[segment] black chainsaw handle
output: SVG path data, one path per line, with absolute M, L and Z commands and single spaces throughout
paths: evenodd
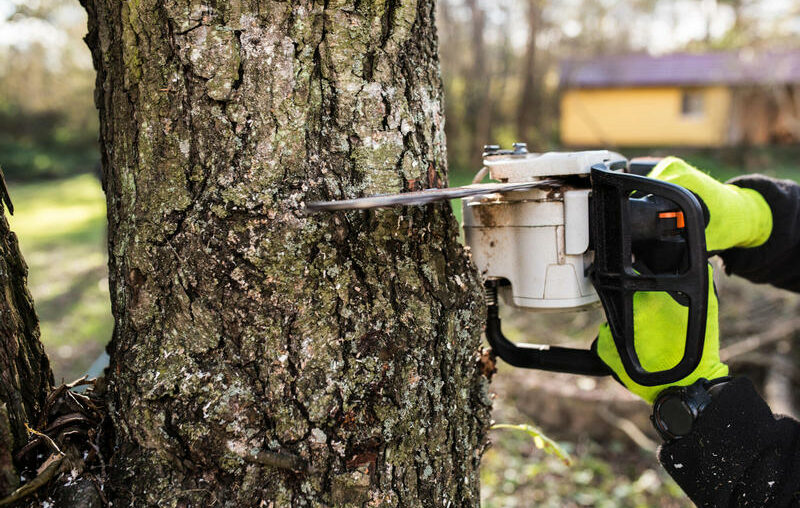
M 708 303 L 708 278 L 704 231 L 705 223 L 701 205 L 692 193 L 675 185 L 639 176 L 610 171 L 607 165 L 599 165 L 592 168 L 592 195 L 590 221 L 590 234 L 595 256 L 591 271 L 592 281 L 604 308 L 614 342 L 625 370 L 633 381 L 646 386 L 668 384 L 685 378 L 696 368 L 702 356 Z M 633 295 L 639 291 L 667 292 L 689 308 L 683 356 L 676 366 L 660 371 L 648 371 L 641 365 L 635 347 L 633 320 Z M 495 353 L 506 362 L 517 367 L 590 375 L 610 375 L 611 371 L 593 351 L 541 345 L 514 344 L 502 334 L 498 313 L 497 294 L 498 280 L 490 280 L 486 282 L 487 300 L 486 336 Z M 670 239 L 673 219 L 666 221 L 668 228 L 658 220 L 663 210 L 682 211 L 683 233 Z M 640 265 L 638 270 L 634 268 L 634 245 L 657 245 L 657 252 L 638 252 L 640 258 L 656 269 L 655 273 Z M 672 204 L 665 207 L 664 200 Z
M 670 183 L 635 175 L 610 171 L 605 165 L 596 165 L 591 168 L 592 193 L 590 220 L 590 237 L 594 252 L 591 278 L 604 309 L 613 339 L 625 371 L 634 382 L 646 386 L 656 386 L 676 382 L 690 375 L 696 368 L 702 357 L 708 308 L 708 284 L 707 257 L 705 242 L 705 222 L 702 208 L 696 196 L 686 189 Z M 676 296 L 678 301 L 688 307 L 683 356 L 677 364 L 665 370 L 649 371 L 642 366 L 635 347 L 633 298 L 636 292 L 665 292 Z M 638 238 L 634 228 L 637 222 L 632 194 L 658 196 L 674 203 L 675 209 L 681 212 L 683 224 L 679 238 L 685 255 L 678 269 L 661 272 L 646 271 L 634 268 L 635 246 Z M 639 258 L 645 259 L 647 253 L 640 252 Z M 658 247 L 665 250 L 667 244 L 663 243 Z M 645 232 L 654 229 L 645 226 Z
M 485 331 L 487 339 L 494 353 L 512 366 L 518 367 L 576 374 L 599 376 L 612 375 L 611 371 L 592 350 L 586 350 L 545 345 L 525 344 L 515 344 L 507 339 L 502 333 L 497 300 L 498 280 L 488 280 L 485 284 L 487 295 L 487 318 Z

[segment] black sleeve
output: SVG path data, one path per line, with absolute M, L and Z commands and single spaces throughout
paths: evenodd
M 773 229 L 770 237 L 763 245 L 755 248 L 736 248 L 725 251 L 720 254 L 725 264 L 726 273 L 739 275 L 755 283 L 769 283 L 777 287 L 793 291 L 800 292 L 800 233 L 800 185 L 790 180 L 779 180 L 760 175 L 749 175 L 736 178 L 728 182 L 737 186 L 756 190 L 763 196 L 771 208 L 773 217 Z
M 664 467 L 695 503 L 701 507 L 800 507 L 800 423 L 788 417 L 775 417 L 747 378 L 736 378 L 723 387 L 695 423 L 693 430 L 688 436 L 662 446 L 659 452 L 659 459 Z
M 774 416 L 768 406 L 756 392 L 751 382 L 744 378 L 737 378 L 725 386 L 715 397 L 697 421 L 691 434 L 682 439 L 663 445 L 659 453 L 661 464 L 699 507 L 800 507 L 800 423 L 790 418 Z M 800 185 L 788 180 L 778 180 L 759 175 L 738 177 L 728 183 L 756 190 L 765 198 L 773 213 L 773 230 L 766 243 L 757 248 L 731 249 L 721 253 L 727 273 L 741 276 L 753 282 L 767 283 L 800 293 Z

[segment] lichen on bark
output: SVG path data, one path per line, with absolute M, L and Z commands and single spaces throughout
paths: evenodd
M 90 15 L 88 41 L 98 73 L 97 94 L 109 219 L 110 278 L 116 327 L 111 345 L 110 400 L 120 444 L 113 466 L 114 492 L 119 504 L 171 506 L 259 506 L 262 501 L 277 506 L 478 506 L 478 468 L 489 418 L 487 382 L 476 365 L 483 311 L 480 283 L 457 239 L 457 225 L 446 203 L 422 208 L 307 216 L 303 202 L 441 185 L 447 181 L 440 82 L 432 1 L 237 1 L 224 3 L 168 0 L 82 0 Z

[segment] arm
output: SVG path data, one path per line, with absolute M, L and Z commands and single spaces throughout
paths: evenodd
M 664 467 L 695 503 L 701 507 L 785 507 L 800 506 L 800 423 L 790 418 L 774 416 L 746 378 L 737 378 L 723 386 L 696 422 L 689 435 L 662 446 L 659 452 L 659 459 Z
M 696 422 L 692 432 L 684 438 L 662 445 L 658 457 L 664 467 L 698 506 L 736 506 L 783 507 L 800 506 L 800 423 L 790 418 L 774 415 L 747 378 L 739 378 L 725 385 Z M 800 291 L 800 263 L 795 262 L 800 254 L 800 185 L 788 180 L 778 180 L 758 175 L 737 178 L 729 182 L 740 187 L 753 189 L 763 196 L 772 211 L 772 231 L 767 241 L 760 246 L 749 248 L 733 248 L 720 252 L 727 273 L 739 275 L 753 282 L 766 283 L 794 291 Z
M 787 180 L 779 180 L 759 175 L 753 175 L 736 178 L 728 182 L 740 187 L 754 189 L 762 195 L 773 211 L 773 219 L 772 232 L 765 244 L 752 248 L 735 248 L 724 251 L 720 255 L 725 264 L 726 273 L 739 275 L 753 282 L 762 283 L 769 283 L 777 287 L 797 292 L 800 291 L 800 218 L 800 184 Z
M 659 458 L 665 468 L 699 507 L 777 507 L 800 506 L 800 423 L 790 418 L 775 417 L 747 379 L 740 378 L 719 386 L 693 423 L 660 448 Z M 672 182 L 691 190 L 704 202 L 709 218 L 706 228 L 706 248 L 721 255 L 728 271 L 756 282 L 768 282 L 782 288 L 800 291 L 800 267 L 792 263 L 800 251 L 800 186 L 794 183 L 757 176 L 741 177 L 724 186 L 679 159 L 667 158 L 657 165 L 649 176 Z M 639 313 L 642 325 L 634 330 L 640 359 L 656 361 L 682 350 L 684 330 L 678 326 L 651 326 L 659 317 L 680 324 L 685 318 L 670 301 L 643 298 L 634 301 L 634 320 Z M 715 292 L 710 291 L 708 320 L 703 358 L 695 373 L 674 385 L 688 385 L 698 378 L 717 379 L 727 374 L 727 367 L 719 359 L 718 317 Z M 616 373 L 626 387 L 651 403 L 668 386 L 646 387 L 637 385 L 626 378 L 610 335 L 601 327 L 597 345 L 598 354 Z

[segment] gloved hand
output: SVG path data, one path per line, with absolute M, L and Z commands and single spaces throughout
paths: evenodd
M 635 348 L 641 364 L 646 370 L 653 371 L 669 369 L 677 364 L 683 356 L 686 334 L 688 308 L 678 303 L 667 292 L 638 292 L 633 296 L 634 334 Z M 704 347 L 700 363 L 692 374 L 672 385 L 689 385 L 701 377 L 711 380 L 728 374 L 728 367 L 720 361 L 719 350 L 718 302 L 713 285 L 713 270 L 709 265 L 709 282 L 708 311 Z M 616 347 L 608 324 L 604 322 L 599 331 L 596 347 L 597 354 L 614 372 L 618 378 L 631 392 L 652 404 L 658 394 L 669 385 L 653 386 L 643 386 L 632 381 L 625 371 Z
M 679 185 L 695 193 L 705 204 L 709 213 L 709 221 L 706 227 L 706 243 L 708 251 L 718 251 L 736 247 L 756 247 L 766 242 L 772 232 L 772 212 L 764 198 L 756 190 L 721 183 L 676 157 L 668 157 L 661 160 L 647 176 Z
M 647 176 L 679 185 L 695 193 L 703 202 L 708 210 L 709 220 L 705 230 L 707 251 L 718 251 L 736 247 L 757 247 L 767 241 L 772 231 L 772 212 L 764 198 L 754 190 L 721 183 L 676 157 L 667 157 L 658 163 Z M 679 362 L 684 352 L 688 309 L 677 302 L 666 292 L 641 292 L 634 295 L 634 341 L 641 365 L 649 371 L 665 370 L 674 366 Z M 673 384 L 688 385 L 700 378 L 713 379 L 728 375 L 728 367 L 719 359 L 718 301 L 714 290 L 712 271 L 709 267 L 709 285 L 708 312 L 704 348 L 700 363 L 691 375 Z M 598 355 L 615 373 L 621 382 L 631 391 L 651 403 L 667 385 L 648 387 L 634 383 L 625 372 L 608 325 L 604 324 L 600 329 L 596 346 Z

